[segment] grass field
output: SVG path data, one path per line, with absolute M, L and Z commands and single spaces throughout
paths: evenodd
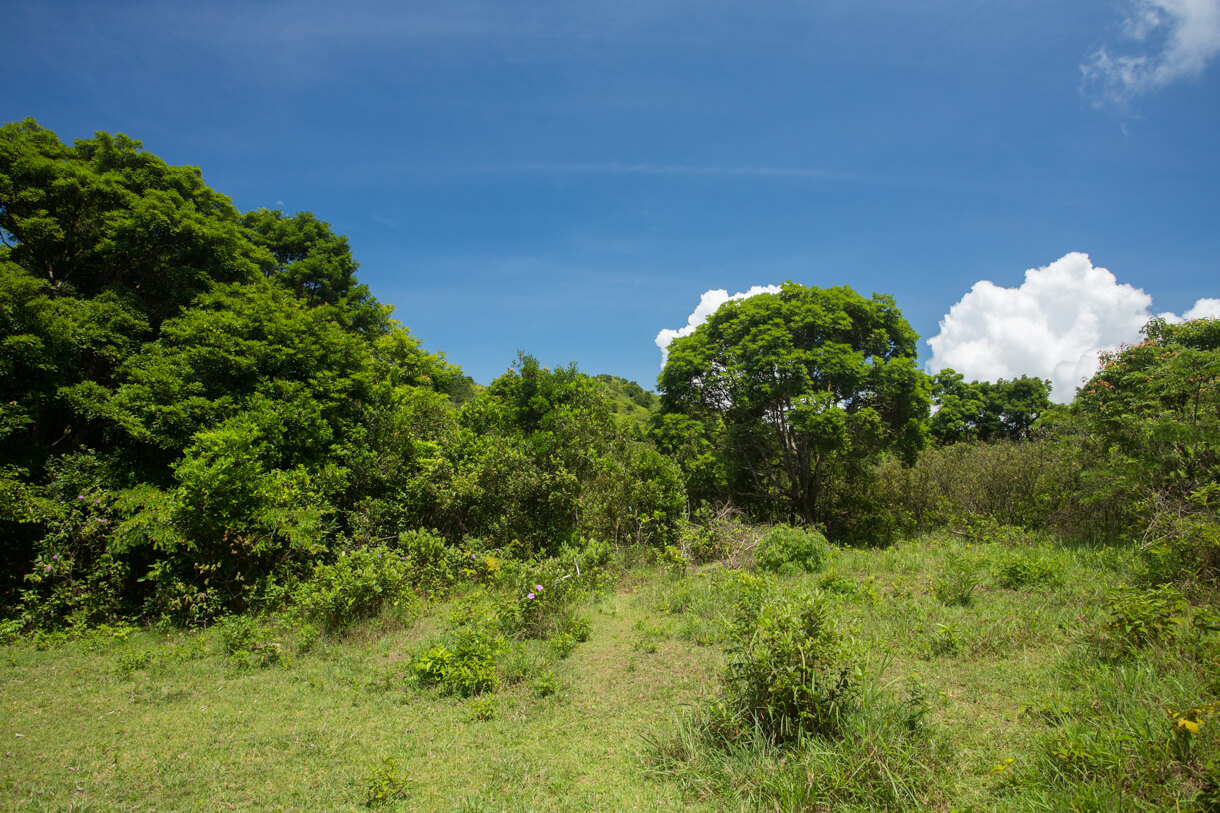
M 1145 639 L 1117 639 L 1115 588 L 1131 579 L 1129 556 L 1112 550 L 1067 550 L 1026 539 L 971 544 L 956 537 L 927 537 L 883 550 L 838 551 L 823 572 L 767 580 L 768 589 L 795 595 L 823 596 L 860 669 L 858 699 L 838 738 L 812 738 L 788 750 L 753 741 L 719 748 L 699 729 L 701 709 L 721 693 L 719 678 L 729 657 L 729 607 L 717 591 L 728 581 L 717 564 L 680 572 L 654 565 L 625 571 L 614 585 L 585 599 L 579 611 L 589 622 L 588 641 L 563 648 L 544 640 L 514 641 L 499 659 L 500 689 L 465 699 L 411 681 L 410 658 L 445 629 L 456 599 L 430 605 L 412 617 L 385 615 L 336 637 L 313 640 L 269 621 L 264 633 L 275 642 L 262 666 L 228 656 L 216 630 L 192 633 L 105 629 L 67 641 L 19 641 L 0 648 L 3 720 L 0 724 L 0 808 L 18 810 L 307 810 L 522 811 L 716 810 L 1206 810 L 1220 750 L 1211 708 L 1220 693 L 1217 636 L 1206 611 L 1183 604 Z M 1174 723 L 1193 707 L 1194 731 Z

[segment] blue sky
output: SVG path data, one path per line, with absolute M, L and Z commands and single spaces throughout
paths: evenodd
M 921 342 L 921 360 L 984 377 L 1030 373 L 1070 381 L 1097 345 L 1133 338 L 1131 325 L 1154 313 L 1206 315 L 1220 290 L 1220 0 L 1025 0 L 746 2 L 662 0 L 506 0 L 168 3 L 64 0 L 7 4 L 0 120 L 32 116 L 67 142 L 99 130 L 128 133 L 170 163 L 194 165 L 241 209 L 309 210 L 350 237 L 363 280 L 430 349 L 443 351 L 483 384 L 507 368 L 520 348 L 550 365 L 576 361 L 585 372 L 618 374 L 652 387 L 659 369 L 658 331 L 683 327 L 706 291 L 736 292 L 787 281 L 892 294 L 921 337 L 942 336 L 937 351 Z

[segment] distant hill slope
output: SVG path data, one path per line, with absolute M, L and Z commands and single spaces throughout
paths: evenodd
M 652 416 L 660 410 L 660 397 L 655 393 L 646 390 L 637 383 L 620 377 L 601 373 L 593 378 L 602 388 L 613 414 L 625 419 L 642 433 L 646 432 Z

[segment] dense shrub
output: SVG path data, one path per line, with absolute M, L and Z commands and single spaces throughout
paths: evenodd
M 1183 504 L 1160 497 L 1154 501 L 1153 515 L 1140 544 L 1141 573 L 1145 581 L 1151 584 L 1175 582 L 1187 586 L 1198 584 L 1216 585 L 1220 580 L 1220 483 L 1193 492 Z
M 282 646 L 275 638 L 273 629 L 252 616 L 242 615 L 226 617 L 216 625 L 215 632 L 230 665 L 240 669 L 254 667 L 265 668 L 279 663 L 283 657 Z
M 914 466 L 906 467 L 896 460 L 889 460 L 881 467 L 877 487 L 879 506 L 893 516 L 903 530 L 909 533 L 928 531 L 947 526 L 960 527 L 982 520 L 1004 526 L 1059 533 L 1086 542 L 1108 541 L 1138 526 L 1134 492 L 1105 472 L 1101 461 L 1081 438 L 1067 433 L 1062 437 L 1045 437 L 1032 440 L 964 443 L 924 450 Z
M 494 627 L 475 624 L 469 624 L 456 629 L 448 642 L 431 646 L 414 655 L 410 662 L 410 671 L 421 686 L 438 686 L 444 693 L 468 697 L 495 690 L 499 684 L 496 668 L 496 657 L 504 648 L 504 639 Z
M 818 572 L 826 566 L 830 555 L 830 549 L 825 537 L 819 531 L 808 528 L 795 528 L 780 526 L 769 531 L 761 540 L 755 550 L 755 563 L 757 568 L 765 571 L 786 574 L 805 572 Z
M 297 609 L 304 617 L 318 621 L 330 630 L 341 630 L 354 622 L 378 614 L 385 605 L 402 601 L 415 602 L 411 587 L 412 566 L 406 555 L 394 549 L 380 546 L 345 551 L 332 563 L 318 565 L 309 580 L 298 587 L 294 594 Z
M 795 742 L 809 734 L 832 735 L 838 730 L 840 714 L 845 711 L 856 690 L 860 671 L 851 651 L 837 631 L 820 598 L 784 598 L 762 604 L 752 622 L 739 629 L 736 645 L 724 678 L 727 708 L 746 724 L 774 743 Z

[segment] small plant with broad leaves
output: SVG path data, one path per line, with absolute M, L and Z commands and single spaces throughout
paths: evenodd
M 251 616 L 230 616 L 218 623 L 215 628 L 222 648 L 231 666 L 237 669 L 264 668 L 281 663 L 284 657 L 282 645 L 274 639 L 274 631 Z
M 1143 590 L 1127 587 L 1121 587 L 1111 592 L 1107 605 L 1109 616 L 1105 628 L 1105 644 L 1114 656 L 1124 656 L 1173 636 L 1186 605 L 1185 600 L 1180 591 L 1168 584 L 1157 588 Z
M 414 781 L 400 771 L 395 759 L 388 757 L 383 760 L 381 765 L 371 771 L 367 776 L 364 803 L 366 807 L 374 809 L 383 807 L 397 800 L 408 798 L 410 783 Z
M 1035 555 L 1014 553 L 1005 556 L 991 570 L 997 585 L 1005 589 L 1018 589 L 1027 587 L 1052 586 L 1061 582 L 1063 567 L 1061 562 L 1049 557 L 1040 557 Z

